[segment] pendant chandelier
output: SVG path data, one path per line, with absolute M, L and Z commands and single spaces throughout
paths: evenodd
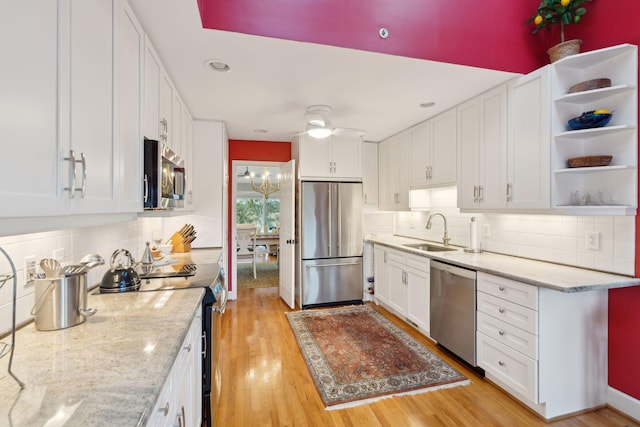
M 280 175 L 277 176 L 277 181 L 275 185 L 271 182 L 269 171 L 266 167 L 265 170 L 262 183 L 256 187 L 255 180 L 255 174 L 251 172 L 251 186 L 254 191 L 259 193 L 263 195 L 265 199 L 268 199 L 270 195 L 280 190 Z

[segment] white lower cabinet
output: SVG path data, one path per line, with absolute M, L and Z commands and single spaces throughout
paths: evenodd
M 477 278 L 477 356 L 478 366 L 484 369 L 487 378 L 501 387 L 545 418 L 549 419 L 596 407 L 606 403 L 607 376 L 607 290 L 570 293 L 541 288 L 501 277 L 479 272 Z
M 152 413 L 146 425 L 150 427 L 164 427 L 168 426 L 191 427 L 200 426 L 202 418 L 201 409 L 202 409 L 201 390 L 202 372 L 201 357 L 202 347 L 201 332 L 202 318 L 198 314 L 194 319 L 184 340 L 169 375 L 166 380 Z
M 377 304 L 381 305 L 419 329 L 423 333 L 428 336 L 430 330 L 429 326 L 430 294 L 429 290 L 430 282 L 430 266 L 428 258 L 384 247 L 376 244 L 374 250 L 375 298 Z

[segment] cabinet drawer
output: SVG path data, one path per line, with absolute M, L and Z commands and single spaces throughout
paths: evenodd
M 538 337 L 521 329 L 515 327 L 507 323 L 481 312 L 477 312 L 477 330 L 505 345 L 521 353 L 534 360 L 538 360 Z
M 477 279 L 477 289 L 481 291 L 529 308 L 536 310 L 538 309 L 538 289 L 537 287 L 512 280 L 480 272 L 478 272 Z
M 477 311 L 484 313 L 530 333 L 538 336 L 538 312 L 528 308 L 482 292 L 477 292 Z
M 487 374 L 495 378 L 533 402 L 538 403 L 538 362 L 496 341 L 482 333 L 477 333 L 477 362 L 480 367 L 484 369 Z
M 406 254 L 406 258 L 405 261 L 407 266 L 426 273 L 430 273 L 430 260 L 429 258 L 411 254 Z

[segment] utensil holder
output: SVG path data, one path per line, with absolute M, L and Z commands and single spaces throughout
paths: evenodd
M 182 236 L 177 232 L 175 232 L 170 238 L 171 242 L 173 246 L 173 252 L 181 253 L 190 252 L 191 248 L 191 245 L 183 242 L 183 236 Z

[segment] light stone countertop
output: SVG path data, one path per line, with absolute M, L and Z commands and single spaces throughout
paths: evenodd
M 423 240 L 394 235 L 366 236 L 366 241 L 398 249 L 448 263 L 542 287 L 564 292 L 577 292 L 601 289 L 609 289 L 636 286 L 640 285 L 640 279 L 627 276 L 608 273 L 568 266 L 487 252 L 477 253 L 465 253 L 462 248 L 452 246 L 460 250 L 444 252 L 427 252 L 403 246 L 406 243 L 416 243 L 425 242 Z
M 88 306 L 97 309 L 97 313 L 83 323 L 66 329 L 54 331 L 37 331 L 33 322 L 17 332 L 12 371 L 27 387 L 20 392 L 18 384 L 7 373 L 8 356 L 0 359 L 0 426 L 28 427 L 43 426 L 144 426 L 154 406 L 195 315 L 200 313 L 204 288 L 178 290 L 89 295 Z M 1 340 L 10 344 L 11 335 Z

